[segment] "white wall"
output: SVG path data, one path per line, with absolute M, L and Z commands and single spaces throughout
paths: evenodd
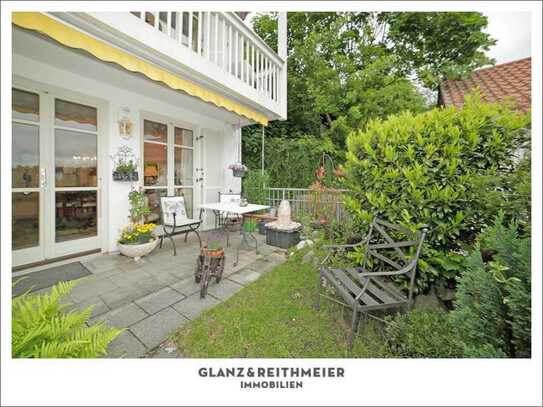
M 231 124 L 217 119 L 221 115 L 206 115 L 193 109 L 189 98 L 180 95 L 178 103 L 165 102 L 162 96 L 165 89 L 147 80 L 126 73 L 126 83 L 117 82 L 118 86 L 109 83 L 112 78 L 104 76 L 102 81 L 99 77 L 91 78 L 74 73 L 70 68 L 64 69 L 31 59 L 26 56 L 13 54 L 13 77 L 33 81 L 45 85 L 44 89 L 54 93 L 56 88 L 65 89 L 102 100 L 108 122 L 101 124 L 100 137 L 99 169 L 102 180 L 102 221 L 105 226 L 104 230 L 103 251 L 116 251 L 116 241 L 120 230 L 128 221 L 128 203 L 127 196 L 131 184 L 112 181 L 112 161 L 109 156 L 115 154 L 120 144 L 128 144 L 142 161 L 140 118 L 141 112 L 151 112 L 177 120 L 192 123 L 197 129 L 197 135 L 203 126 L 221 134 L 223 138 L 224 152 L 215 160 L 211 160 L 212 164 L 222 166 L 224 170 L 223 190 L 240 190 L 240 180 L 232 177 L 231 172 L 226 170 L 227 166 L 236 160 L 235 148 L 238 142 L 239 132 L 235 131 Z M 119 136 L 117 120 L 120 107 L 127 107 L 131 110 L 134 127 L 131 140 L 125 140 Z M 132 91 L 137 85 L 145 87 L 145 93 Z M 199 166 L 198 154 L 195 150 L 195 169 Z M 197 210 L 199 202 L 195 193 L 195 208 Z M 143 171 L 139 166 L 140 178 Z M 195 184 L 195 190 L 200 187 Z M 199 212 L 195 209 L 195 215 Z M 141 83 L 136 81 L 146 81 Z

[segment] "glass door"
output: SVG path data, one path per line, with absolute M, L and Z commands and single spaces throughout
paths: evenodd
M 43 129 L 44 125 L 43 102 L 39 94 L 13 88 L 12 93 L 12 239 L 13 265 L 17 265 L 44 260 L 44 241 L 43 234 L 44 230 L 43 215 L 44 210 L 45 168 L 44 158 L 41 153 L 44 135 Z
M 13 88 L 12 93 L 12 237 L 13 267 L 100 248 L 99 233 L 99 186 L 97 158 L 98 154 L 98 111 L 96 107 L 53 96 L 49 94 Z
M 98 239 L 98 206 L 99 200 L 98 177 L 98 115 L 97 108 L 55 97 L 54 102 L 53 140 L 54 148 L 54 175 L 52 179 L 52 194 L 49 198 L 53 204 L 53 213 L 51 217 L 54 222 L 52 228 L 54 237 L 53 256 L 61 256 L 76 251 L 91 250 L 100 247 Z
M 194 211 L 194 130 L 186 125 L 175 124 L 164 120 L 157 120 L 143 119 L 143 166 L 144 170 L 143 183 L 143 188 L 152 213 L 147 218 L 147 222 L 158 222 L 160 217 L 160 196 L 184 196 L 188 217 L 197 217 Z

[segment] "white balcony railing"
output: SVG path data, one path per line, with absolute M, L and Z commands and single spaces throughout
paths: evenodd
M 252 99 L 277 113 L 281 111 L 280 105 L 287 95 L 282 95 L 286 88 L 280 81 L 286 80 L 283 70 L 285 66 L 284 60 L 277 55 L 272 49 L 233 13 L 223 12 L 185 12 L 181 11 L 161 12 L 140 11 L 131 13 L 134 17 L 151 26 L 158 32 L 177 42 L 178 46 L 185 48 L 217 67 L 226 75 L 235 79 L 239 93 L 249 96 L 253 95 Z

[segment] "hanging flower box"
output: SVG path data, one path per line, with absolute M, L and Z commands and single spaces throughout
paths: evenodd
M 126 172 L 118 171 L 114 171 L 113 174 L 113 180 L 115 181 L 130 182 L 134 182 L 139 180 L 138 172 L 136 171 Z
M 231 169 L 234 177 L 244 177 L 245 173 L 248 171 L 248 167 L 243 164 L 238 162 L 239 163 L 235 163 L 228 166 L 228 169 Z

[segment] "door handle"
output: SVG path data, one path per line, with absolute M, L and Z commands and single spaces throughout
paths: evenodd
M 40 186 L 41 188 L 45 188 L 47 184 L 46 169 L 47 168 L 41 168 L 40 173 Z

